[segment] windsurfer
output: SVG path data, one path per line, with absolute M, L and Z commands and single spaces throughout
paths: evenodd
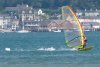
M 84 39 L 84 43 L 83 48 L 85 48 L 87 43 L 87 38 L 84 36 L 83 35 Z
M 82 49 L 86 47 L 87 42 L 87 38 L 84 36 L 83 35 L 84 39 L 84 45 L 80 45 L 78 48 L 78 49 Z

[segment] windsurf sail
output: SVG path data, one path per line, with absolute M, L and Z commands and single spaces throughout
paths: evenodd
M 65 38 L 66 44 L 68 47 L 77 48 L 75 47 L 79 48 L 77 47 L 82 46 L 83 48 L 84 44 L 84 35 L 85 37 L 82 26 L 79 20 L 78 19 L 78 18 L 70 6 L 63 6 L 62 9 L 62 18 L 64 21 L 64 28 Z

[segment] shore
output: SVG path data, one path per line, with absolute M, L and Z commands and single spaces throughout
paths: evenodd
M 11 30 L 1 29 L 0 29 L 0 32 L 15 32 Z

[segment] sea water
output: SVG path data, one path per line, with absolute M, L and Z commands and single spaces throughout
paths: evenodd
M 96 67 L 100 66 L 99 63 L 100 65 L 100 32 L 87 32 L 85 33 L 88 40 L 88 46 L 94 46 L 94 48 L 92 50 L 88 51 L 77 51 L 73 49 L 68 48 L 65 44 L 64 34 L 62 31 L 61 33 L 55 32 L 35 32 L 31 33 L 0 33 L 0 67 L 91 67 L 89 66 L 94 67 L 94 66 Z

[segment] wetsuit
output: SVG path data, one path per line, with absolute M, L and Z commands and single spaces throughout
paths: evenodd
M 87 40 L 85 36 L 84 39 L 84 44 L 83 48 L 85 48 L 87 43 Z
M 78 48 L 78 49 L 82 49 L 86 47 L 87 41 L 86 37 L 84 37 L 84 45 L 80 45 Z

